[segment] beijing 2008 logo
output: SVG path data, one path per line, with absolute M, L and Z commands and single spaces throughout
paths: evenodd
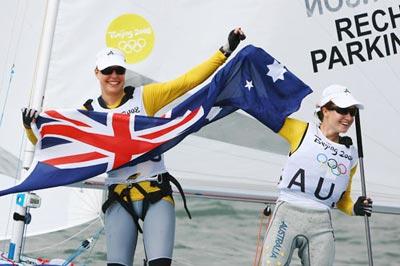
M 337 176 L 342 175 L 340 174 L 345 174 L 347 173 L 347 169 L 345 165 L 341 163 L 338 164 L 338 163 L 335 159 L 331 158 L 328 159 L 328 158 L 325 154 L 321 153 L 320 152 L 317 156 L 317 161 L 322 164 L 326 164 L 330 169 L 332 173 L 333 174 Z
M 106 37 L 106 43 L 108 47 L 118 48 L 125 53 L 127 63 L 137 63 L 147 58 L 151 52 L 154 46 L 154 32 L 152 27 L 147 20 L 140 16 L 135 14 L 125 14 L 118 17 L 111 22 L 107 30 Z

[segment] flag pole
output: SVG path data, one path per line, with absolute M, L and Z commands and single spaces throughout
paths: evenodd
M 359 110 L 356 112 L 355 119 L 356 133 L 357 139 L 357 143 L 359 162 L 360 170 L 361 182 L 362 196 L 366 196 L 366 191 L 365 176 L 364 172 L 363 153 L 361 130 L 361 128 Z M 365 228 L 367 244 L 369 266 L 373 266 L 372 248 L 371 241 L 371 237 L 369 221 L 369 217 L 366 215 L 364 215 Z

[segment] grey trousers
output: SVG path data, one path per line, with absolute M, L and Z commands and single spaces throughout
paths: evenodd
M 165 200 L 161 200 L 156 203 L 150 205 L 143 223 L 143 238 L 145 250 L 148 261 L 161 258 L 172 258 L 174 244 L 175 230 L 175 209 L 172 203 Z M 107 263 L 117 263 L 128 266 L 133 264 L 135 250 L 137 241 L 138 233 L 136 226 L 131 216 L 119 203 L 115 203 L 106 210 L 105 217 L 105 223 L 107 254 Z M 142 211 L 142 201 L 136 201 L 134 204 L 134 210 L 139 217 L 141 217 Z
M 298 255 L 301 259 L 302 265 L 323 266 L 333 265 L 335 253 L 334 236 L 331 220 L 331 214 L 329 210 L 318 210 L 295 205 L 282 201 L 278 201 L 275 208 L 270 224 L 265 236 L 261 260 L 262 266 L 275 265 L 290 265 L 291 260 L 295 249 L 298 248 Z

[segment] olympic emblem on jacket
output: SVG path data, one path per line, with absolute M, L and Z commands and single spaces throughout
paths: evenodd
M 347 174 L 347 169 L 345 165 L 341 163 L 337 164 L 339 163 L 334 159 L 332 158 L 328 158 L 325 154 L 321 153 L 320 152 L 317 156 L 317 161 L 322 164 L 326 164 L 330 169 L 332 173 L 333 174 L 337 176 L 343 175 Z
M 140 53 L 146 46 L 146 40 L 142 38 L 138 38 L 140 39 L 133 39 L 126 41 L 120 41 L 118 44 L 118 48 L 122 50 L 126 53 L 128 54 L 135 53 Z

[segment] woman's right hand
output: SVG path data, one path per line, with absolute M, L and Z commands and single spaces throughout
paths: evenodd
M 231 53 L 236 49 L 240 42 L 246 38 L 246 36 L 240 27 L 238 27 L 231 31 L 228 36 L 228 40 L 226 44 L 221 47 L 220 50 L 226 57 L 230 56 Z
M 38 111 L 32 108 L 26 108 L 26 107 L 21 109 L 22 114 L 23 124 L 25 128 L 30 129 L 31 127 L 31 123 L 35 121 L 35 120 L 38 116 L 39 115 Z

